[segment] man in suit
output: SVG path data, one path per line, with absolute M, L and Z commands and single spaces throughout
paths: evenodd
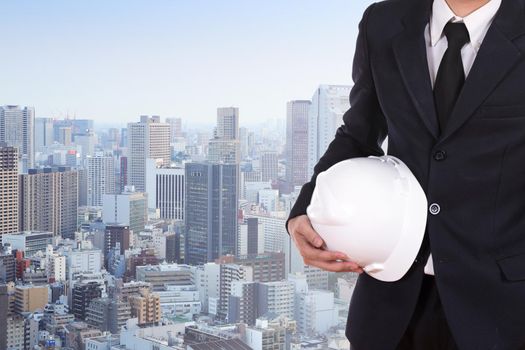
M 350 306 L 346 333 L 354 350 L 425 349 L 525 349 L 525 58 L 525 0 L 388 0 L 373 4 L 366 10 L 360 23 L 353 69 L 354 86 L 350 94 L 351 107 L 342 118 L 344 122 L 315 168 L 312 180 L 304 185 L 285 225 L 307 264 L 331 271 L 352 271 L 360 273 Z M 414 174 L 426 192 L 429 208 L 425 238 L 417 257 L 407 274 L 397 282 L 381 282 L 367 275 L 344 254 L 325 250 L 320 236 L 312 228 L 306 214 L 318 174 L 338 162 L 349 158 L 384 155 L 380 146 L 388 134 L 388 153 L 403 160 Z

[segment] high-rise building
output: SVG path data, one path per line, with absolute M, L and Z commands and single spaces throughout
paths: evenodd
M 238 257 L 230 256 L 224 256 L 217 260 L 220 264 L 234 264 L 250 268 L 252 272 L 252 280 L 256 282 L 267 282 L 280 281 L 285 279 L 285 254 L 280 252 L 278 253 L 268 253 L 255 255 L 237 256 Z
M 237 164 L 187 163 L 185 169 L 186 194 L 185 211 L 185 262 L 191 264 L 201 264 L 212 261 L 223 255 L 236 254 L 237 234 L 238 177 L 239 169 Z
M 219 301 L 216 313 L 220 318 L 224 319 L 227 317 L 228 311 L 229 296 L 231 296 L 232 286 L 235 281 L 242 281 L 253 282 L 253 269 L 249 266 L 244 266 L 236 264 L 229 264 L 220 264 L 220 272 L 219 295 Z
M 121 327 L 125 325 L 127 320 L 131 317 L 131 309 L 129 304 L 127 301 L 123 301 L 119 299 L 101 298 L 96 298 L 91 301 L 86 310 L 86 323 L 102 331 L 108 331 L 114 334 L 120 333 Z
M 238 256 L 259 254 L 264 253 L 264 233 L 263 224 L 258 222 L 258 218 L 246 218 L 243 223 L 239 223 L 239 228 L 237 248 L 237 254 Z
M 102 293 L 100 284 L 96 282 L 88 282 L 86 283 L 82 282 L 77 284 L 73 287 L 72 296 L 72 307 L 71 311 L 75 316 L 76 319 L 81 320 L 86 320 L 87 309 L 92 300 L 102 297 L 101 296 Z
M 235 107 L 226 107 L 222 108 L 217 108 L 217 138 L 221 139 L 230 140 L 239 140 L 239 109 Z
M 88 156 L 86 160 L 87 162 L 87 206 L 103 206 L 103 198 L 105 194 L 115 194 L 115 177 L 114 160 L 112 156 L 97 155 L 93 157 Z
M 128 184 L 128 157 L 122 156 L 120 159 L 120 163 L 119 184 L 119 192 L 123 192 L 125 188 Z
M 7 330 L 8 322 L 9 300 L 8 289 L 7 285 L 3 284 L 0 287 L 0 345 L 0 349 L 7 349 Z
M 83 161 L 87 156 L 91 156 L 95 155 L 95 147 L 97 143 L 97 138 L 94 132 L 89 130 L 84 133 L 75 135 L 75 144 L 81 147 L 81 154 Z
M 276 152 L 264 152 L 261 156 L 260 163 L 262 176 L 261 181 L 272 181 L 278 179 L 278 156 Z
M 146 162 L 148 158 L 155 159 L 161 159 L 163 165 L 169 165 L 171 161 L 170 132 L 170 124 L 160 122 L 160 117 L 156 116 L 151 117 L 145 116 L 141 116 L 141 121 L 137 123 L 128 123 L 128 130 L 129 153 L 128 164 L 128 184 L 134 186 L 139 191 L 145 191 L 147 182 L 146 175 Z
M 166 118 L 166 124 L 167 122 L 170 126 L 171 142 L 173 142 L 178 138 L 183 136 L 182 131 L 182 119 L 180 118 Z
M 35 152 L 43 152 L 46 147 L 50 146 L 54 143 L 53 118 L 35 118 Z
M 308 146 L 308 115 L 311 103 L 309 100 L 296 100 L 287 103 L 287 109 L 286 162 L 286 179 L 292 190 L 294 186 L 301 186 L 307 182 Z
M 260 316 L 259 299 L 259 284 L 254 282 L 240 281 L 233 281 L 231 287 L 231 292 L 228 298 L 228 317 L 227 319 L 229 323 L 244 323 L 248 325 L 254 325 L 256 320 Z
M 141 325 L 147 324 L 158 323 L 161 318 L 161 314 L 160 299 L 159 295 L 155 293 L 151 293 L 148 289 L 140 289 L 139 294 L 131 295 L 128 299 L 130 303 L 132 316 L 138 318 L 138 324 Z
M 103 206 L 103 221 L 106 223 L 116 223 L 129 226 L 129 229 L 136 233 L 142 232 L 147 222 L 147 195 L 142 192 L 135 192 L 133 186 L 128 186 L 122 194 L 108 194 L 104 195 Z
M 60 168 L 29 169 L 28 174 L 24 174 L 20 175 L 19 197 L 20 208 L 19 206 L 20 229 L 26 231 L 33 230 L 46 231 L 50 231 L 65 238 L 72 238 L 77 228 L 78 190 L 78 172 L 66 167 L 58 167 Z
M 11 105 L 0 106 L 0 142 L 5 142 L 8 146 L 12 146 L 18 148 L 18 155 L 22 164 L 21 168 L 22 172 L 26 172 L 30 168 L 34 167 L 34 155 L 35 151 L 34 146 L 34 108 L 30 107 L 23 107 Z
M 159 210 L 161 219 L 176 220 L 184 221 L 184 168 L 176 167 L 163 166 L 153 159 L 147 159 L 147 178 L 146 191 L 148 194 L 148 208 Z
M 17 148 L 8 146 L 6 143 L 0 143 L 0 188 L 2 189 L 0 192 L 0 239 L 3 234 L 17 232 L 19 228 L 18 184 L 19 182 L 18 167 L 18 153 Z
M 116 224 L 107 224 L 105 231 L 105 240 L 104 253 L 106 260 L 110 250 L 116 247 L 117 243 L 119 244 L 120 248 L 119 254 L 123 255 L 130 247 L 130 231 L 129 226 Z
M 44 308 L 48 301 L 48 289 L 47 285 L 42 286 L 26 285 L 20 285 L 15 287 L 15 294 L 14 311 L 18 313 L 29 312 L 33 312 L 38 309 L 44 309 Z
M 350 86 L 340 85 L 321 85 L 316 90 L 312 98 L 312 102 L 308 116 L 308 179 L 312 176 L 314 167 L 325 152 L 333 139 L 337 129 L 343 122 L 342 118 L 344 114 L 350 107 L 349 100 Z
M 261 314 L 271 313 L 279 316 L 283 315 L 293 320 L 295 304 L 294 302 L 295 294 L 295 288 L 293 282 L 282 280 L 278 281 L 261 283 L 259 290 L 259 297 L 262 302 L 263 306 Z

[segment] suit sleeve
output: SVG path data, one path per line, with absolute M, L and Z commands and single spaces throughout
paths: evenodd
M 300 193 L 290 213 L 285 225 L 287 233 L 289 220 L 297 216 L 305 214 L 314 190 L 318 174 L 326 170 L 336 163 L 350 158 L 365 157 L 372 155 L 379 156 L 384 155 L 381 146 L 387 135 L 387 125 L 378 101 L 370 67 L 367 39 L 367 23 L 371 12 L 375 4 L 373 4 L 366 9 L 360 22 L 353 65 L 352 76 L 354 83 L 349 96 L 350 108 L 343 116 L 343 123 L 337 130 L 334 138 L 323 155 L 315 166 L 311 180 L 302 186 Z

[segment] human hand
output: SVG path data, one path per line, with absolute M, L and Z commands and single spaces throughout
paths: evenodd
M 330 272 L 350 272 L 363 273 L 363 269 L 350 259 L 346 254 L 340 252 L 328 251 L 323 240 L 313 228 L 307 215 L 301 215 L 289 220 L 288 225 L 288 230 L 306 265 L 317 267 Z

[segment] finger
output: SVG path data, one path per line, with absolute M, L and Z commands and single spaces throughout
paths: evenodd
M 307 264 L 311 266 L 317 267 L 326 271 L 333 272 L 349 272 L 362 273 L 363 269 L 354 263 L 350 262 L 346 262 L 332 261 L 333 262 L 314 261 L 306 260 Z
M 307 219 L 302 222 L 298 228 L 298 232 L 307 239 L 310 244 L 317 248 L 321 248 L 323 246 L 324 242 L 320 235 L 315 231 L 311 225 L 310 221 Z

